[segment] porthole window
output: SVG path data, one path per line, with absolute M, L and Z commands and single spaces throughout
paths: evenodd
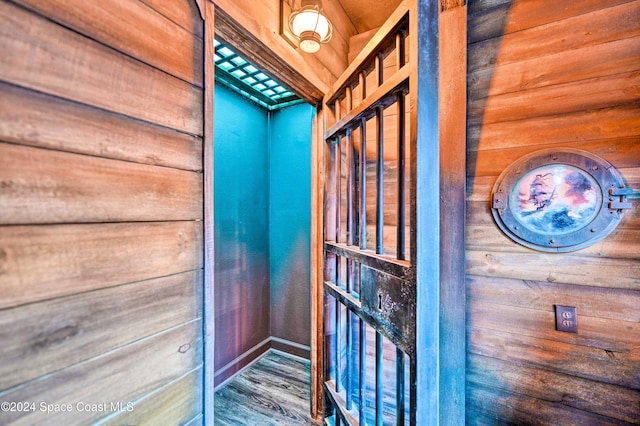
M 626 209 L 631 208 L 631 203 L 627 202 L 626 197 L 633 194 L 633 190 L 625 187 L 624 180 L 618 171 L 607 161 L 585 151 L 570 149 L 537 151 L 520 159 L 503 171 L 492 190 L 492 214 L 499 228 L 513 240 L 527 247 L 546 252 L 567 252 L 583 248 L 607 236 L 618 224 Z

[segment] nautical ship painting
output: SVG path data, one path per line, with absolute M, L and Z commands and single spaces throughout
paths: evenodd
M 548 165 L 533 169 L 524 175 L 511 190 L 510 199 L 510 207 L 515 218 L 525 227 L 534 232 L 552 235 L 561 235 L 579 230 L 588 225 L 597 215 L 601 204 L 602 196 L 599 186 L 589 174 L 579 168 L 567 165 Z

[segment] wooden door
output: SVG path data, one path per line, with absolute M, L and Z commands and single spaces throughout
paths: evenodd
M 401 7 L 339 81 L 325 99 L 324 166 L 325 183 L 324 190 L 324 383 L 326 420 L 331 424 L 407 424 L 416 417 L 411 409 L 415 390 L 411 388 L 415 351 L 415 272 L 411 260 L 415 258 L 415 167 L 415 145 L 408 136 L 410 130 L 409 85 L 410 66 L 408 50 L 409 24 L 408 11 Z
M 464 424 L 465 307 L 464 284 L 465 67 L 466 10 L 463 2 L 403 1 L 334 86 L 324 99 L 323 166 L 323 244 L 322 321 L 322 386 L 325 424 L 333 425 L 407 425 Z M 444 30 L 449 44 L 437 43 Z M 447 93 L 441 100 L 439 94 L 445 82 Z

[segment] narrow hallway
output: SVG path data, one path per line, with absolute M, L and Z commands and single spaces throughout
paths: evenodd
M 310 418 L 310 413 L 309 373 L 310 365 L 308 361 L 279 352 L 271 350 L 259 361 L 218 390 L 215 395 L 215 424 L 223 426 L 247 425 L 254 426 L 287 425 L 291 426 L 320 425 L 321 423 Z

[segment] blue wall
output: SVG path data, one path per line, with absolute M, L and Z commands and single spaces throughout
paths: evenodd
M 223 86 L 215 85 L 214 137 L 214 209 L 215 245 L 215 328 L 216 334 L 215 361 L 216 371 L 270 336 L 269 323 L 270 310 L 269 279 L 269 195 L 268 118 L 265 110 L 246 100 Z
M 310 221 L 311 143 L 313 107 L 307 104 L 301 104 L 273 112 L 271 123 L 270 164 L 270 259 L 271 303 L 271 335 L 306 346 L 310 345 Z
M 215 311 L 216 329 L 215 365 L 217 383 L 231 375 L 265 348 L 255 346 L 272 336 L 277 338 L 272 346 L 307 356 L 298 346 L 308 346 L 310 341 L 310 288 L 309 284 L 311 123 L 314 111 L 310 105 L 303 104 L 278 110 L 271 113 L 223 86 L 217 84 L 215 89 L 214 138 Z M 278 339 L 295 343 L 283 347 Z

